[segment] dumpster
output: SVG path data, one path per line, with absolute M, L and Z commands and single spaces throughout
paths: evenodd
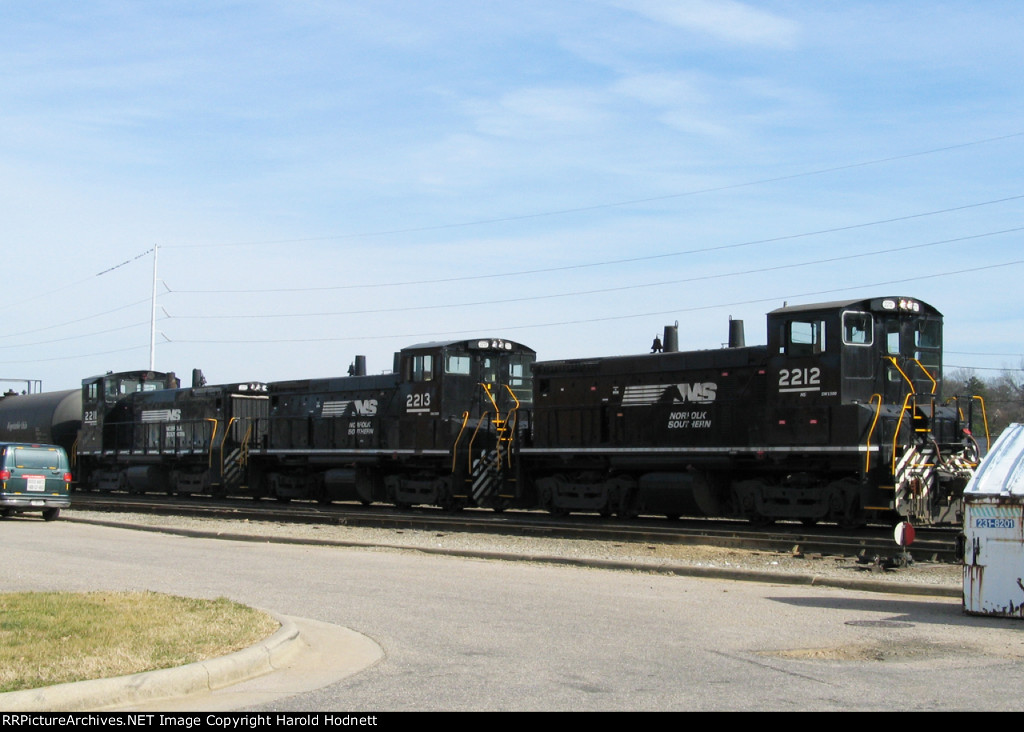
M 964 493 L 964 532 L 965 536 L 963 604 L 965 613 L 1005 617 L 1024 618 L 1024 425 L 1012 424 L 1002 433 L 969 482 Z

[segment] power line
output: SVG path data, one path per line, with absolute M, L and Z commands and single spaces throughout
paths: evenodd
M 1024 368 L 989 367 L 968 366 L 948 364 L 944 364 L 944 369 L 947 373 L 949 369 L 961 369 L 969 371 L 988 371 L 1011 372 L 1019 372 L 1024 373 Z M 991 355 L 999 355 L 997 354 L 975 354 L 980 356 Z
M 342 311 L 309 313 L 283 313 L 228 315 L 173 315 L 168 317 L 173 320 L 257 319 L 322 317 L 447 309 L 506 304 L 618 292 L 699 282 L 799 268 L 931 247 L 944 244 L 957 243 L 1003 234 L 1024 231 L 1024 226 L 1008 229 L 919 244 L 788 264 L 670 280 L 562 293 L 433 305 L 418 304 L 406 306 Z
M 447 283 L 557 272 L 657 260 L 696 254 L 737 249 L 756 245 L 774 243 L 910 220 L 1024 199 L 1024 194 L 942 209 L 799 233 L 735 243 L 696 248 L 666 253 L 547 268 L 538 268 L 501 273 L 483 274 L 433 279 L 384 283 L 335 285 L 322 287 L 295 287 L 223 290 L 178 290 L 167 287 L 169 291 L 188 294 L 228 294 L 294 292 L 298 290 L 305 292 L 332 291 Z
M 647 317 L 661 317 L 686 313 L 772 302 L 788 301 L 864 289 L 877 288 L 917 281 L 952 276 L 1024 264 L 1024 259 L 1001 263 L 872 283 L 812 291 L 796 294 L 757 298 L 726 303 L 711 304 L 624 315 L 609 316 L 523 325 L 503 326 L 496 328 L 489 326 L 487 330 L 499 330 L 503 332 L 617 321 Z M 460 329 L 452 331 L 436 331 L 428 333 L 394 334 L 370 336 L 276 339 L 250 339 L 230 340 L 188 339 L 172 341 L 178 343 L 211 343 L 230 344 L 255 343 L 259 344 L 284 343 L 363 341 L 400 338 L 451 336 L 479 332 L 480 329 Z
M 277 245 L 364 238 L 455 229 L 586 212 L 676 199 L 710 193 L 719 192 L 842 171 L 935 154 L 1024 136 L 1024 131 L 909 153 L 760 179 L 657 196 L 633 199 L 539 212 L 453 223 L 335 235 L 290 239 L 210 244 L 161 245 L 169 248 L 212 248 Z

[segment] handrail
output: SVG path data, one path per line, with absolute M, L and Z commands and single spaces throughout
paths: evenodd
M 470 412 L 468 410 L 463 412 L 461 425 L 457 436 L 453 445 L 452 454 L 452 473 L 455 473 L 458 459 L 458 447 L 469 419 Z
M 883 403 L 883 399 L 881 394 L 876 393 L 871 396 L 868 403 L 870 405 L 877 396 L 878 402 L 872 422 L 867 435 L 866 444 L 865 467 L 865 474 L 867 474 L 870 470 L 871 442 L 874 430 L 878 422 Z
M 914 399 L 914 394 L 912 393 L 906 395 L 894 432 L 892 448 L 892 473 L 896 474 L 897 458 L 897 445 L 904 415 L 909 409 L 909 403 Z
M 900 366 L 896 358 L 892 356 L 885 357 L 889 360 L 899 373 L 905 380 L 910 387 L 912 393 L 916 390 L 913 382 Z
M 984 400 L 981 396 L 976 395 L 971 398 L 980 402 L 983 422 L 985 428 L 986 436 L 986 453 L 991 449 L 991 439 L 989 429 L 989 425 Z
M 937 382 L 932 376 L 928 370 L 924 366 L 919 359 L 915 358 L 914 357 L 913 361 L 922 371 L 932 383 L 932 389 L 930 393 L 934 395 L 937 389 Z
M 967 421 L 961 405 L 961 399 L 965 398 L 971 400 L 976 400 L 980 403 L 982 415 L 982 420 L 985 431 L 987 448 L 986 446 L 986 451 L 991 448 L 991 440 L 985 404 L 983 397 L 976 395 L 965 397 L 953 395 L 945 400 L 944 404 L 956 403 L 957 411 L 958 416 L 961 422 Z M 973 438 L 973 434 L 970 433 L 970 424 L 968 421 L 968 428 L 964 431 Z
M 518 423 L 518 413 L 521 403 L 509 385 L 505 384 L 504 386 L 509 393 L 515 405 L 509 411 L 505 421 L 505 432 L 509 434 L 505 440 L 511 444 L 515 441 L 515 430 Z M 506 452 L 506 463 L 511 468 L 511 449 Z
M 215 440 L 217 433 L 219 421 L 214 418 L 207 418 L 203 421 L 213 423 L 213 427 L 208 448 L 208 468 L 212 468 L 213 462 L 213 453 Z
M 230 434 L 230 430 L 233 424 L 238 419 L 235 417 L 231 417 L 225 426 L 224 431 L 224 437 L 219 446 L 220 453 L 219 466 L 222 479 L 223 477 L 224 465 L 225 461 L 224 454 L 224 450 L 225 444 L 228 440 L 228 435 Z M 211 442 L 214 442 L 213 437 L 215 437 L 216 433 L 211 438 Z
M 250 419 L 247 427 L 239 446 L 240 451 L 239 464 L 247 467 L 249 459 L 250 443 L 254 429 L 254 420 Z
M 483 388 L 484 392 L 488 399 L 491 403 L 495 410 L 496 415 L 500 418 L 500 413 L 494 397 L 491 391 L 491 385 L 485 382 L 480 382 L 479 385 Z

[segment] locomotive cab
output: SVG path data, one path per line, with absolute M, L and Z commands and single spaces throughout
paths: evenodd
M 397 476 L 388 477 L 387 493 L 398 504 L 431 503 L 449 506 L 471 504 L 500 507 L 510 503 L 517 497 L 512 459 L 521 427 L 521 416 L 532 402 L 532 365 L 535 359 L 534 351 L 519 344 L 501 339 L 472 339 L 414 345 L 396 354 L 397 371 L 400 375 L 397 444 L 416 449 L 442 451 L 450 462 L 451 476 L 438 480 L 434 475 L 423 481 Z
M 176 388 L 180 385 L 174 374 L 149 371 L 107 372 L 107 374 L 84 379 L 82 383 L 82 421 L 77 444 L 77 481 L 81 487 L 123 488 L 117 470 L 108 470 L 103 467 L 103 456 L 119 450 L 129 449 L 131 445 L 131 394 Z
M 867 403 L 880 396 L 886 404 L 903 400 L 907 393 L 938 394 L 941 388 L 942 316 L 937 310 L 923 303 L 905 298 L 881 298 L 873 300 L 830 303 L 777 309 L 768 314 L 769 353 L 779 404 L 806 403 L 808 399 L 831 404 Z
M 494 339 L 474 340 L 422 344 L 409 347 L 396 354 L 401 378 L 404 413 L 409 419 L 403 423 L 409 437 L 416 433 L 416 418 L 420 415 L 446 416 L 460 419 L 467 410 L 471 419 L 487 418 L 491 415 L 507 415 L 516 413 L 520 405 L 529 405 L 532 401 L 532 365 L 534 358 L 532 351 L 509 341 Z M 427 440 L 423 445 L 433 447 L 438 445 Z
M 79 452 L 98 452 L 105 448 L 127 447 L 127 443 L 122 445 L 113 427 L 116 423 L 125 421 L 129 416 L 127 398 L 135 393 L 177 388 L 179 383 L 174 374 L 148 371 L 114 372 L 85 379 L 82 383 L 82 399 L 83 423 L 79 438 Z
M 960 509 L 957 496 L 968 467 L 963 462 L 965 432 L 961 406 L 942 404 L 942 314 L 919 300 L 891 297 L 781 308 L 768 314 L 769 355 L 767 428 L 772 444 L 791 446 L 806 465 L 817 465 L 815 490 L 816 505 L 808 506 L 811 518 L 833 517 L 853 524 L 868 516 L 892 512 L 926 523 L 954 521 Z

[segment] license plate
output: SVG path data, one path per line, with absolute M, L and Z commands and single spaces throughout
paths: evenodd
M 29 505 L 36 506 L 43 506 L 45 505 L 45 501 L 41 500 L 32 500 Z
M 27 486 L 27 491 L 34 492 L 44 492 L 46 480 L 44 476 L 26 476 Z

